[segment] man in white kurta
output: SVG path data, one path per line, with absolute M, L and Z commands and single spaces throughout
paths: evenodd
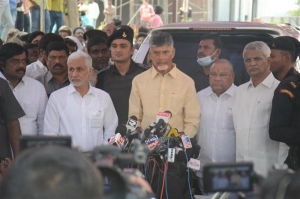
M 235 162 L 235 134 L 232 116 L 232 109 L 235 98 L 235 91 L 237 87 L 233 84 L 234 78 L 234 74 L 232 66 L 228 60 L 220 59 L 211 66 L 209 74 L 209 82 L 210 86 L 202 90 L 197 93 L 198 100 L 202 111 L 200 121 L 199 129 L 197 135 L 197 141 L 201 148 L 199 157 L 201 168 L 200 172 L 196 172 L 200 180 L 199 182 L 201 191 L 203 192 L 202 179 L 202 170 L 204 165 L 213 162 Z
M 236 161 L 252 161 L 254 164 L 254 170 L 258 173 L 267 176 L 269 169 L 276 163 L 278 163 L 279 149 L 279 142 L 272 141 L 269 137 L 269 132 L 268 134 L 272 100 L 274 91 L 279 83 L 274 77 L 270 70 L 269 58 L 270 54 L 270 48 L 263 42 L 258 41 L 247 44 L 243 53 L 244 61 L 246 69 L 251 78 L 250 81 L 238 87 L 236 93 L 236 100 L 233 109 L 233 118 L 236 135 Z
M 56 91 L 51 94 L 46 110 L 44 126 L 44 135 L 72 136 L 72 144 L 74 147 L 78 147 L 84 152 L 88 152 L 92 151 L 94 147 L 99 146 L 103 144 L 107 144 L 109 139 L 115 134 L 115 130 L 118 123 L 118 118 L 110 96 L 105 92 L 90 85 L 88 81 L 92 73 L 92 60 L 90 56 L 83 52 L 75 52 L 68 57 L 68 76 L 71 83 L 70 85 Z

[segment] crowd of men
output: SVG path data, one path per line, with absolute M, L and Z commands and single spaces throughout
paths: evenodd
M 197 56 L 198 67 L 188 75 L 181 72 L 172 61 L 175 55 L 174 41 L 170 33 L 158 31 L 152 32 L 149 52 L 150 66 L 136 63 L 131 58 L 135 51 L 133 43 L 134 31 L 128 26 L 120 26 L 117 30 L 114 26 L 110 31 L 92 30 L 86 31 L 80 27 L 74 29 L 73 33 L 68 29 L 60 29 L 59 34 L 36 31 L 28 35 L 22 44 L 18 41 L 4 43 L 0 49 L 0 157 L 12 160 L 19 154 L 19 138 L 23 135 L 51 135 L 58 136 L 67 135 L 72 136 L 72 144 L 83 152 L 90 152 L 94 147 L 108 143 L 108 139 L 114 135 L 117 124 L 125 124 L 129 116 L 136 115 L 140 127 L 144 129 L 154 121 L 158 112 L 168 110 L 173 113 L 169 124 L 190 137 L 196 137 L 201 147 L 200 157 L 201 169 L 197 172 L 200 188 L 204 194 L 202 179 L 202 168 L 206 163 L 219 162 L 252 161 L 256 172 L 266 177 L 273 164 L 287 161 L 290 167 L 295 169 L 300 166 L 294 164 L 293 158 L 299 158 L 299 98 L 300 76 L 294 69 L 299 50 L 299 42 L 291 37 L 277 37 L 269 44 L 259 41 L 253 41 L 246 45 L 243 52 L 245 68 L 251 79 L 238 87 L 234 85 L 235 74 L 231 62 L 225 59 L 219 59 L 222 49 L 222 41 L 217 35 L 203 35 L 200 40 Z

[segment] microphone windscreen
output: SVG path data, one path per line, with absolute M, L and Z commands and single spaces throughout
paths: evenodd
M 134 116 L 130 116 L 130 119 L 136 120 L 137 122 L 137 117 L 133 115 Z
M 122 125 L 118 125 L 115 131 L 115 134 L 120 133 L 122 137 L 123 136 L 126 136 L 127 130 L 126 126 Z

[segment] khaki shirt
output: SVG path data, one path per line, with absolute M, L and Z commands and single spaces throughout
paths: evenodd
M 143 129 L 147 128 L 150 124 L 156 120 L 156 116 L 158 112 L 162 112 L 168 110 L 172 112 L 172 117 L 169 123 L 173 128 L 177 128 L 179 132 L 183 132 L 190 137 L 194 137 L 197 132 L 200 119 L 200 107 L 197 98 L 194 82 L 192 79 L 176 68 L 175 63 L 173 69 L 167 74 L 163 76 L 153 67 L 152 67 L 147 71 L 137 76 L 133 79 L 131 92 L 129 102 L 129 116 L 136 115 Z

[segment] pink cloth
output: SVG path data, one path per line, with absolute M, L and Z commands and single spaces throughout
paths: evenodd
M 156 28 L 162 26 L 163 24 L 161 17 L 159 15 L 155 14 L 149 21 L 148 27 L 151 28 Z
M 154 15 L 154 10 L 152 6 L 148 4 L 147 6 L 143 5 L 141 5 L 141 7 L 139 9 L 141 17 L 140 20 L 143 21 L 149 21 L 151 17 L 152 12 Z

